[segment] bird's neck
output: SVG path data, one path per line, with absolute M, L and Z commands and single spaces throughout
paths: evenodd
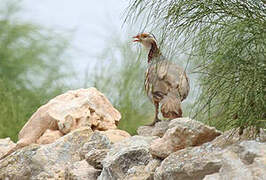
M 151 63 L 153 59 L 160 57 L 162 55 L 156 43 L 157 42 L 152 42 L 151 45 L 148 55 L 148 63 Z

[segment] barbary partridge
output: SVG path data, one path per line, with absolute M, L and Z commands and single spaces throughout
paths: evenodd
M 161 112 L 163 117 L 171 119 L 177 118 L 182 116 L 181 102 L 188 96 L 189 90 L 189 83 L 188 78 L 184 70 L 180 67 L 172 62 L 167 60 L 161 53 L 158 47 L 157 42 L 155 38 L 152 34 L 146 33 L 141 33 L 134 37 L 134 42 L 138 42 L 148 49 L 148 67 L 146 72 L 145 81 L 145 91 L 155 107 L 155 117 L 153 122 L 148 125 L 152 125 L 161 120 L 158 118 L 159 110 L 159 105 L 161 105 Z

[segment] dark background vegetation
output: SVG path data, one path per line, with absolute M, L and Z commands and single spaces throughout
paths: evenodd
M 219 0 L 210 1 L 206 0 L 200 1 L 196 0 L 188 1 L 181 0 L 173 1 L 155 0 L 157 1 L 135 0 L 130 2 L 126 14 L 125 24 L 131 26 L 140 25 L 139 32 L 148 30 L 155 32 L 163 52 L 170 60 L 174 60 L 187 70 L 192 86 L 188 100 L 183 104 L 185 115 L 192 117 L 223 130 L 240 127 L 248 127 L 265 128 L 265 74 L 266 10 L 264 1 L 235 1 L 229 0 L 225 1 Z M 70 61 L 65 54 L 69 51 L 70 39 L 38 25 L 22 21 L 16 14 L 19 10 L 19 4 L 15 1 L 5 1 L 0 6 L 0 138 L 10 137 L 16 142 L 18 132 L 37 109 L 55 96 L 71 89 L 94 86 L 104 93 L 121 113 L 123 117 L 118 127 L 134 134 L 138 126 L 153 120 L 153 107 L 143 91 L 144 74 L 146 67 L 146 52 L 135 47 L 128 40 L 124 40 L 117 35 L 111 39 L 98 57 L 98 61 L 94 66 L 95 71 L 85 72 L 85 80 L 75 87 L 70 85 L 71 79 L 75 78 L 75 72 L 70 67 Z

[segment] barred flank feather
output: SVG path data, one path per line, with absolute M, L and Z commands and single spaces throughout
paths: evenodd
M 172 119 L 180 117 L 182 117 L 181 103 L 179 99 L 175 97 L 172 96 L 174 95 L 167 95 L 166 97 L 165 95 L 161 102 L 161 112 L 163 116 L 163 117 Z

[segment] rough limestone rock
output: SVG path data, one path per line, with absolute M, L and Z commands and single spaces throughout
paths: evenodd
M 40 107 L 31 117 L 19 133 L 19 140 L 15 148 L 11 149 L 6 155 L 10 154 L 16 150 L 23 147 L 33 143 L 50 143 L 60 136 L 58 132 L 50 132 L 59 130 L 62 134 L 66 134 L 73 130 L 83 126 L 87 127 L 90 126 L 93 130 L 97 129 L 101 130 L 116 129 L 116 125 L 121 117 L 120 113 L 115 109 L 105 96 L 94 88 L 87 89 L 81 89 L 70 91 L 58 96 L 51 100 L 46 104 Z M 56 136 L 52 136 L 53 133 Z
M 84 144 L 80 152 L 80 156 L 83 158 L 85 158 L 87 162 L 95 168 L 101 169 L 102 167 L 102 163 L 101 165 L 102 160 L 106 157 L 107 153 L 111 147 L 111 143 L 109 139 L 106 135 L 99 131 L 95 131 L 90 138 L 89 141 Z
M 166 121 L 161 121 L 157 123 L 153 126 L 140 126 L 137 131 L 138 134 L 144 136 L 157 136 L 162 137 L 169 127 L 168 126 L 168 125 L 170 121 L 168 121 L 164 120 Z
M 145 171 L 154 173 L 157 167 L 159 167 L 162 161 L 159 159 L 152 159 L 145 168 Z
M 64 171 L 67 165 L 75 162 L 80 160 L 79 152 L 82 147 L 84 143 L 88 141 L 91 134 L 92 134 L 92 129 L 83 127 L 72 132 L 64 136 L 57 140 L 53 143 L 45 145 L 31 145 L 18 150 L 11 155 L 0 161 L 0 179 L 47 179 L 52 178 L 57 179 L 64 178 Z
M 84 158 L 86 154 L 90 151 L 94 149 L 110 149 L 111 147 L 111 143 L 108 137 L 99 131 L 94 131 L 87 142 L 84 144 L 80 152 L 80 156 L 83 158 Z
M 96 180 L 100 173 L 100 171 L 95 169 L 86 162 L 86 160 L 82 160 L 82 161 L 75 162 L 74 164 L 66 168 L 65 175 L 65 179 L 68 180 Z
M 155 140 L 152 143 L 150 149 L 151 154 L 160 158 L 164 158 L 171 154 L 172 153 L 189 146 L 197 146 L 210 141 L 221 134 L 221 132 L 217 131 L 215 128 L 207 126 L 200 122 L 187 118 L 179 118 L 172 120 L 168 125 L 168 129 L 165 133 L 163 137 Z
M 191 180 L 191 179 L 195 180 L 199 180 L 203 179 L 206 175 L 215 173 L 219 171 L 222 165 L 222 160 L 216 157 L 213 153 L 217 149 L 207 145 L 203 145 L 201 146 L 193 147 L 189 147 L 178 151 L 171 154 L 166 158 L 162 162 L 159 168 L 156 169 L 154 177 L 155 180 Z
M 23 180 L 29 180 L 32 174 L 31 170 L 34 165 L 32 165 L 32 157 L 36 152 L 36 150 L 40 148 L 40 145 L 29 145 L 31 146 L 24 147 L 24 148 L 17 151 L 10 156 L 2 160 L 0 160 L 0 179 L 8 179 Z
M 85 158 L 89 164 L 96 168 L 101 169 L 102 169 L 102 162 L 105 157 L 106 157 L 107 153 L 111 147 L 111 144 L 114 143 L 124 140 L 126 138 L 130 137 L 130 136 L 127 132 L 117 129 L 115 130 L 99 131 L 95 131 L 88 142 L 84 145 L 82 149 L 81 156 L 85 156 Z
M 0 157 L 1 157 L 5 154 L 10 150 L 15 147 L 15 143 L 9 138 L 3 138 L 5 139 L 0 139 Z
M 141 165 L 139 166 L 135 166 L 129 169 L 127 173 L 126 172 L 126 176 L 122 179 L 127 180 L 147 180 L 152 179 L 151 174 L 151 172 L 147 171 L 145 171 L 145 165 Z
M 198 180 L 204 179 L 207 180 L 225 180 L 230 179 L 234 180 L 243 179 L 266 179 L 266 144 L 254 141 L 243 141 L 227 146 L 223 149 L 212 144 L 212 142 L 206 143 L 200 146 L 194 147 L 189 147 L 178 151 L 173 153 L 163 160 L 160 166 L 156 169 L 154 177 L 155 180 L 191 180 L 189 179 Z
M 135 166 L 146 165 L 147 165 L 152 158 L 149 152 L 149 149 L 151 141 L 155 139 L 156 137 L 133 136 L 122 141 L 114 144 L 110 150 L 107 154 L 106 158 L 104 159 L 102 163 L 103 165 L 103 169 L 101 174 L 98 179 L 99 180 L 107 180 L 124 179 L 127 174 L 128 170 Z
M 156 159 L 152 159 L 146 166 L 144 165 L 134 166 L 127 171 L 126 176 L 122 179 L 129 180 L 153 180 L 154 173 L 157 167 L 160 165 L 161 161 L 162 160 Z
M 97 169 L 102 169 L 102 162 L 105 157 L 106 157 L 109 150 L 110 149 L 93 149 L 89 151 L 85 156 L 86 161 L 92 166 Z
M 266 179 L 266 143 L 262 143 L 254 141 L 244 141 L 233 145 L 220 152 L 216 152 L 216 156 L 222 159 L 222 166 L 218 172 L 211 175 L 206 176 L 203 180 L 221 180 L 228 179 L 232 180 L 243 179 L 262 180 Z

